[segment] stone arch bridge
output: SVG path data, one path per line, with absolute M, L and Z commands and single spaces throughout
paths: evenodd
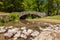
M 25 15 L 32 14 L 37 15 L 41 17 L 47 16 L 46 15 L 46 13 L 37 12 L 33 12 L 29 11 L 30 12 L 15 12 L 13 13 L 20 14 L 20 18 L 21 17 Z

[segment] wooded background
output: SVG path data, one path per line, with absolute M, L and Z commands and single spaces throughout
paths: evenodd
M 0 0 L 0 11 L 5 12 L 15 12 L 28 11 L 33 11 L 44 12 L 48 14 L 49 15 L 59 15 L 60 13 L 60 0 Z

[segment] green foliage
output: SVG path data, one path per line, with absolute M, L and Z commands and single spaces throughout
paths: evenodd
M 15 12 L 28 11 L 35 11 L 44 12 L 48 14 L 50 16 L 51 15 L 59 15 L 60 14 L 59 9 L 60 11 L 60 0 L 11 0 L 13 1 L 9 0 L 0 0 L 0 11 L 11 12 Z M 54 13 L 55 13 L 56 14 L 54 14 Z
M 12 13 L 8 16 L 10 17 L 10 21 L 18 21 L 19 19 L 19 15 L 17 14 Z
M 26 18 L 28 19 L 39 18 L 40 18 L 40 16 L 32 14 L 29 14 L 29 16 L 28 14 Z
M 30 13 L 28 16 L 27 14 L 27 19 L 32 19 L 32 15 Z
M 1 8 L 0 11 L 10 12 L 17 11 L 22 11 L 23 9 L 21 5 L 21 4 L 23 0 L 11 0 L 13 1 L 9 0 L 0 0 L 1 7 L 0 8 Z M 3 9 L 3 10 L 2 11 L 2 9 Z
M 23 4 L 23 7 L 25 11 L 36 11 L 37 3 L 36 5 L 36 0 L 24 0 L 22 4 Z
M 2 23 L 6 23 L 10 20 L 8 19 L 10 18 L 6 17 L 2 19 L 1 20 Z
M 1 27 L 2 23 L 1 21 L 2 21 L 0 17 L 0 25 Z
M 4 23 L 11 22 L 9 21 L 18 22 L 19 20 L 19 15 L 17 14 L 11 13 L 11 14 L 2 18 L 0 18 L 0 26 L 4 25 Z

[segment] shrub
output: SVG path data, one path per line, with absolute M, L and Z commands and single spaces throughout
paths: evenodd
M 19 15 L 17 14 L 12 13 L 8 16 L 10 17 L 10 21 L 15 21 L 19 20 Z
M 40 18 L 40 16 L 32 14 L 28 14 L 30 15 L 27 15 L 27 19 L 39 18 Z
M 10 18 L 6 17 L 2 19 L 1 20 L 2 23 L 6 23 L 9 22 L 9 19 Z
M 2 25 L 1 18 L 0 19 L 0 27 Z

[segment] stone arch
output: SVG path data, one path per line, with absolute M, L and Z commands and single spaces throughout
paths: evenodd
M 13 12 L 16 13 L 20 14 L 20 18 L 21 17 L 25 15 L 32 14 L 37 15 L 41 17 L 47 16 L 46 15 L 46 13 L 44 13 L 33 11 L 26 11 L 22 12 Z
M 26 19 L 27 17 L 27 16 L 31 15 L 32 17 L 33 18 L 37 18 L 33 16 L 35 16 L 40 17 L 38 18 L 42 17 L 35 14 L 25 14 L 21 16 L 20 15 L 20 19 Z

